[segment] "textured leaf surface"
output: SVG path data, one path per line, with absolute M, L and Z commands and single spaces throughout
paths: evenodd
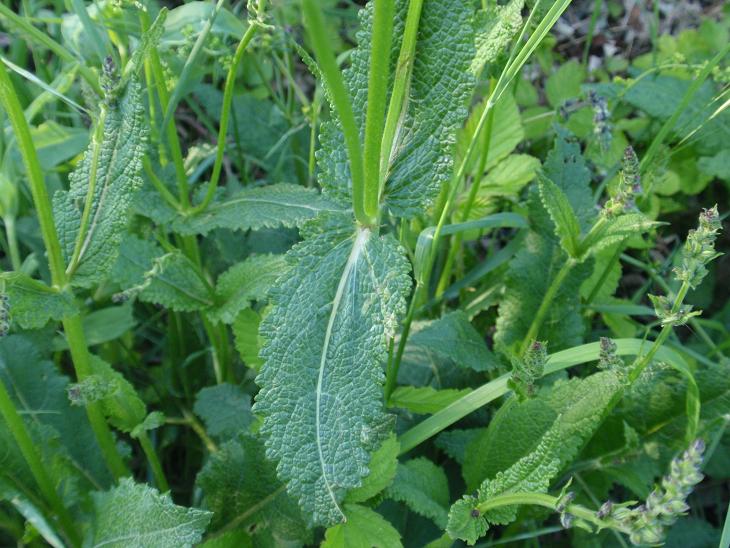
M 108 383 L 110 391 L 108 395 L 100 400 L 103 411 L 113 426 L 125 432 L 130 432 L 145 420 L 147 414 L 145 405 L 132 385 L 118 371 L 114 370 L 110 364 L 96 356 L 91 356 L 91 367 L 93 376 L 97 377 Z
M 205 423 L 207 434 L 222 439 L 228 439 L 247 429 L 253 420 L 250 397 L 239 386 L 225 383 L 201 389 L 197 395 L 193 410 Z
M 478 76 L 486 65 L 494 62 L 507 47 L 520 29 L 522 21 L 521 12 L 524 5 L 524 0 L 512 0 L 505 5 L 490 5 L 489 10 L 479 11 L 475 21 L 475 29 L 477 53 L 472 62 L 471 71 Z
M 239 313 L 232 325 L 235 347 L 241 358 L 247 366 L 258 370 L 263 363 L 259 355 L 261 344 L 260 345 L 259 329 L 261 318 L 259 314 L 253 309 L 247 308 Z
M 308 542 L 310 535 L 307 531 L 296 502 L 287 495 L 285 487 L 277 479 L 274 464 L 266 459 L 262 441 L 250 435 L 241 434 L 220 446 L 219 451 L 212 455 L 197 478 L 197 484 L 203 491 L 207 506 L 214 512 L 213 527 L 217 528 L 235 520 L 238 528 L 248 528 L 255 525 L 255 535 L 272 536 L 280 542 Z
M 449 501 L 448 481 L 444 471 L 426 458 L 417 458 L 398 465 L 396 476 L 394 482 L 387 490 L 386 495 L 390 498 L 404 503 L 413 511 L 432 520 L 442 529 L 446 526 Z
M 215 228 L 226 228 L 232 230 L 253 230 L 283 226 L 289 227 L 298 226 L 324 212 L 337 212 L 343 209 L 319 194 L 316 190 L 293 184 L 280 183 L 271 185 L 247 189 L 243 190 L 224 201 L 213 203 L 205 210 L 197 215 L 177 218 L 172 224 L 172 229 L 181 234 L 206 234 Z
M 621 390 L 621 384 L 615 373 L 608 371 L 598 373 L 584 379 L 575 378 L 556 387 L 557 394 L 553 394 L 554 400 L 565 402 L 565 406 L 533 449 L 508 468 L 496 474 L 494 478 L 485 480 L 480 487 L 476 496 L 466 495 L 451 507 L 447 531 L 452 538 L 459 538 L 473 544 L 486 533 L 490 524 L 508 524 L 516 518 L 517 507 L 512 506 L 500 507 L 484 512 L 471 513 L 477 506 L 498 495 L 519 492 L 543 492 L 547 490 L 551 482 L 567 462 L 571 461 L 603 421 L 611 403 Z
M 283 256 L 273 255 L 261 255 L 251 257 L 233 266 L 219 277 L 216 286 L 216 307 L 208 312 L 208 317 L 215 322 L 221 321 L 227 324 L 233 323 L 239 312 L 251 305 L 251 302 L 264 299 L 269 289 L 278 277 L 286 274 L 287 264 Z
M 469 70 L 475 54 L 472 24 L 474 11 L 468 3 L 455 0 L 425 0 L 422 7 L 411 82 L 405 113 L 395 143 L 385 190 L 385 204 L 394 215 L 410 217 L 421 213 L 435 198 L 442 184 L 450 178 L 453 167 L 452 147 L 455 141 L 455 133 L 467 115 L 465 105 L 471 92 L 473 78 Z M 326 193 L 341 202 L 349 202 L 350 184 L 347 156 L 341 131 L 336 121 L 322 123 L 320 139 L 322 147 L 317 156 L 321 172 L 320 180 Z M 372 21 L 372 5 L 361 10 L 361 29 L 358 33 L 358 47 L 352 54 L 350 68 L 345 71 L 345 83 L 350 93 L 356 120 L 361 130 L 364 124 Z M 394 65 L 401 43 L 397 37 L 402 37 L 407 1 L 401 0 L 397 3 L 391 59 Z
M 331 219 L 323 223 L 316 223 L 306 231 L 308 237 L 286 254 L 293 268 L 270 292 L 274 306 L 261 325 L 261 334 L 266 341 L 261 353 L 265 363 L 257 379 L 260 388 L 253 411 L 265 417 L 261 432 L 267 437 L 267 455 L 278 462 L 278 474 L 314 524 L 330 524 L 343 520 L 343 513 L 339 504 L 347 490 L 358 486 L 368 471 L 369 453 L 382 439 L 381 431 L 388 424 L 382 401 L 383 361 L 386 354 L 387 338 L 393 335 L 409 288 L 408 265 L 398 244 L 391 236 L 380 237 L 363 228 L 353 233 L 351 222 Z
M 190 547 L 199 542 L 211 518 L 211 513 L 197 509 L 174 505 L 169 495 L 162 495 L 145 484 L 135 484 L 131 478 L 122 478 L 118 486 L 106 492 L 96 492 L 92 494 L 94 510 L 90 539 L 88 545 L 92 547 L 117 547 L 142 546 L 158 548 L 171 548 Z
M 71 282 L 78 287 L 89 287 L 105 278 L 116 260 L 124 230 L 128 222 L 128 213 L 134 194 L 142 185 L 140 174 L 142 157 L 145 151 L 146 130 L 139 84 L 133 79 L 127 86 L 123 96 L 110 105 L 104 121 L 103 137 L 96 172 L 94 192 L 87 230 L 84 235 L 80 249 L 79 263 Z M 70 176 L 70 187 L 68 191 L 59 191 L 54 197 L 54 215 L 63 251 L 68 262 L 72 257 L 81 226 L 82 215 L 90 183 L 94 142 L 92 142 L 82 161 Z
M 541 199 L 543 204 L 555 226 L 555 234 L 558 237 L 563 248 L 571 257 L 577 258 L 579 253 L 580 229 L 578 220 L 566 195 L 558 186 L 548 179 L 544 178 L 539 181 L 539 190 Z
M 164 306 L 177 311 L 191 311 L 209 308 L 214 304 L 214 297 L 211 290 L 197 273 L 195 268 L 186 257 L 179 253 L 164 254 L 161 248 L 153 242 L 142 240 L 134 236 L 128 236 L 122 244 L 120 254 L 112 272 L 112 279 L 125 290 L 138 295 L 140 300 Z
M 71 484 L 83 481 L 77 488 L 92 489 L 92 483 L 105 486 L 111 479 L 106 468 L 94 436 L 83 409 L 71 406 L 67 396 L 68 378 L 59 374 L 53 363 L 44 359 L 37 344 L 29 338 L 18 335 L 12 335 L 0 340 L 0 378 L 30 430 L 47 466 L 59 472 L 59 478 Z M 0 478 L 6 473 L 16 482 L 29 475 L 25 462 L 11 438 L 4 421 L 0 421 L 0 439 L 3 449 L 0 453 Z M 35 489 L 35 483 L 31 478 L 28 483 Z M 49 469 L 52 478 L 55 473 Z
M 325 537 L 322 548 L 397 548 L 402 546 L 399 533 L 391 524 L 375 511 L 360 505 L 349 504 L 345 506 L 346 522 L 330 528 L 326 531 Z
M 50 320 L 60 321 L 65 317 L 76 314 L 78 310 L 72 294 L 68 292 L 59 292 L 43 283 L 19 272 L 0 273 L 0 289 L 4 281 L 5 292 L 8 298 L 8 304 L 10 312 L 10 319 L 15 322 L 23 329 L 37 329 L 42 327 Z

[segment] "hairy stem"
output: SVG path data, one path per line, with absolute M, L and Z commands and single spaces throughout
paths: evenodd
M 206 209 L 213 199 L 217 188 L 221 172 L 227 136 L 228 126 L 237 72 L 248 46 L 261 28 L 257 23 L 251 23 L 241 39 L 235 51 L 233 60 L 227 74 L 224 90 L 216 148 L 216 155 L 210 180 L 205 196 L 202 202 L 191 210 L 191 214 L 198 213 Z M 265 6 L 265 0 L 258 0 L 258 11 L 261 12 Z
M 387 92 L 389 77 L 389 65 L 394 12 L 394 0 L 375 0 L 370 60 L 368 82 L 368 91 L 364 145 L 364 207 L 366 215 L 371 218 L 376 218 L 379 212 L 381 151 L 385 121 Z
M 520 347 L 519 354 L 522 356 L 532 341 L 536 338 L 548 312 L 564 281 L 577 263 L 574 259 L 569 258 L 563 265 L 555 277 L 551 282 L 535 315 L 526 334 Z
M 147 432 L 145 430 L 137 436 L 141 446 L 149 462 L 155 481 L 160 492 L 168 492 L 170 488 L 155 449 L 151 442 Z
M 30 187 L 48 257 L 49 267 L 53 285 L 60 289 L 65 288 L 68 284 L 64 261 L 53 218 L 51 204 L 30 130 L 11 82 L 3 64 L 0 63 L 0 98 L 12 124 L 26 169 Z M 98 406 L 95 402 L 87 407 L 87 414 L 108 467 L 115 478 L 127 474 L 126 467 L 116 449 L 112 435 Z M 80 317 L 76 315 L 65 319 L 63 323 L 68 341 L 77 378 L 81 380 L 90 374 L 89 356 Z
M 364 197 L 365 187 L 362 150 L 359 134 L 349 95 L 346 89 L 329 40 L 329 35 L 325 26 L 320 7 L 315 0 L 303 0 L 303 10 L 305 18 L 305 26 L 324 80 L 341 124 L 350 164 L 350 171 L 352 182 L 352 201 L 355 218 L 362 226 L 371 226 L 376 222 L 375 218 L 367 215 L 364 208 Z

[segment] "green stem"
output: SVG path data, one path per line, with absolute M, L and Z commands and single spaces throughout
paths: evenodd
M 650 276 L 652 280 L 660 286 L 665 293 L 670 293 L 671 289 L 669 285 L 651 266 L 628 255 L 622 253 L 621 260 L 643 270 Z M 695 318 L 690 318 L 688 322 L 692 328 L 712 351 L 720 357 L 726 363 L 728 359 L 712 339 L 699 321 Z
M 148 460 L 158 488 L 161 492 L 168 492 L 170 488 L 156 452 L 146 431 L 144 431 L 137 436 L 141 446 Z
M 337 66 L 334 54 L 329 41 L 329 34 L 325 26 L 320 7 L 316 0 L 303 0 L 303 10 L 305 18 L 305 26 L 324 80 L 338 116 L 343 130 L 343 134 L 348 153 L 352 183 L 352 201 L 355 218 L 362 226 L 372 226 L 376 223 L 376 219 L 367 215 L 364 208 L 364 195 L 365 189 L 362 150 L 359 134 L 352 107 L 349 94 L 345 87 L 341 74 Z
M 53 218 L 51 204 L 29 128 L 11 81 L 2 63 L 0 63 L 0 98 L 11 121 L 26 169 L 30 188 L 48 257 L 49 267 L 53 285 L 58 288 L 65 288 L 68 284 L 63 257 Z M 127 474 L 126 467 L 116 449 L 112 435 L 97 404 L 87 406 L 87 414 L 107 464 L 115 478 Z M 81 380 L 90 374 L 89 357 L 80 317 L 76 315 L 65 319 L 63 323 L 70 349 L 74 366 L 78 379 Z
M 233 60 L 227 74 L 225 85 L 218 132 L 216 156 L 210 181 L 203 201 L 191 210 L 191 214 L 195 214 L 205 210 L 214 198 L 221 172 L 227 136 L 227 132 L 237 71 L 248 46 L 259 30 L 259 25 L 251 22 L 239 43 L 234 54 Z M 259 0 L 258 7 L 260 13 L 265 7 L 265 0 Z
M 487 117 L 484 133 L 484 141 L 480 160 L 476 174 L 465 203 L 461 218 L 461 222 L 467 221 L 479 190 L 482 181 L 488 158 L 488 154 L 491 142 L 492 130 L 495 109 L 491 108 Z M 451 274 L 457 254 L 461 249 L 461 245 L 463 240 L 463 233 L 457 233 L 453 238 L 449 250 L 435 294 L 436 299 L 440 297 L 446 289 L 451 278 Z
M 389 83 L 390 56 L 394 11 L 394 0 L 375 0 L 374 9 L 370 59 L 364 145 L 364 206 L 365 214 L 370 218 L 376 218 L 379 212 L 381 151 L 385 121 L 388 81 Z
M 97 179 L 97 174 L 104 134 L 104 129 L 107 112 L 107 105 L 102 101 L 99 117 L 96 123 L 92 138 L 92 145 L 91 164 L 89 170 L 89 176 L 87 190 L 78 233 L 70 262 L 66 270 L 67 276 L 71 277 L 78 266 L 84 249 L 86 245 L 86 238 L 95 196 L 95 191 Z
M 183 160 L 182 151 L 175 124 L 174 118 L 170 117 L 164 126 L 163 130 L 165 131 L 171 154 L 176 174 L 176 179 L 178 187 L 179 201 L 183 209 L 188 209 L 190 206 L 189 193 L 189 188 Z M 160 60 L 156 50 L 152 48 L 149 53 L 150 62 L 155 81 L 160 106 L 163 113 L 167 110 L 169 102 L 169 93 L 167 89 L 164 74 Z M 150 23 L 148 14 L 144 11 L 140 11 L 140 19 L 143 32 L 149 29 Z
M 59 521 L 65 532 L 74 545 L 80 545 L 80 540 L 73 524 L 73 520 L 58 494 L 37 452 L 26 426 L 18 412 L 5 387 L 4 383 L 0 382 L 0 412 L 13 437 L 21 451 L 41 492 L 59 518 Z
M 86 405 L 87 415 L 108 468 L 115 479 L 129 475 L 127 468 L 116 448 L 115 440 L 106 422 L 99 402 L 91 402 Z M 90 356 L 80 316 L 76 315 L 65 319 L 62 321 L 77 378 L 80 382 L 93 374 L 90 362 Z
M 543 323 L 546 315 L 552 303 L 566 278 L 573 268 L 577 263 L 574 259 L 568 258 L 551 282 L 536 313 L 524 338 L 518 354 L 523 355 L 531 342 L 536 338 Z
M 423 0 L 410 0 L 408 8 L 401 47 L 395 70 L 393 87 L 384 126 L 380 153 L 379 194 L 382 194 L 390 165 L 395 153 L 395 137 L 407 111 L 408 93 L 410 88 L 412 69 L 415 57 L 415 49 L 422 8 Z
M 145 156 L 143 159 L 143 166 L 149 180 L 153 186 L 168 204 L 175 210 L 179 211 L 180 207 L 178 201 L 154 172 L 149 157 Z
M 5 5 L 0 3 L 0 15 L 9 19 L 11 23 L 19 28 L 23 33 L 23 37 L 35 42 L 45 47 L 51 51 L 62 60 L 78 65 L 79 71 L 81 75 L 91 87 L 99 96 L 103 95 L 98 78 L 95 73 L 78 59 L 68 50 L 54 40 L 47 34 L 37 29 L 23 17 L 17 14 Z
M 3 218 L 3 220 L 5 227 L 12 269 L 18 272 L 22 265 L 22 261 L 19 250 L 15 223 L 16 219 L 13 215 L 9 215 Z
M 663 325 L 659 335 L 647 353 L 640 358 L 638 357 L 632 366 L 629 375 L 629 381 L 634 382 L 640 376 L 643 371 L 649 364 L 659 349 L 670 335 L 673 329 L 673 325 L 670 323 Z M 675 298 L 671 311 L 672 315 L 678 312 L 690 288 L 689 282 L 684 281 L 681 286 Z
M 478 505 L 477 507 L 481 513 L 497 508 L 505 506 L 520 505 L 533 505 L 540 506 L 551 509 L 555 511 L 559 502 L 559 498 L 551 495 L 540 493 L 510 493 L 493 497 Z M 596 512 L 588 509 L 580 505 L 570 504 L 566 508 L 566 512 L 580 519 L 590 523 L 600 529 L 609 528 L 621 530 L 620 525 L 613 518 L 607 518 L 601 519 L 597 517 Z

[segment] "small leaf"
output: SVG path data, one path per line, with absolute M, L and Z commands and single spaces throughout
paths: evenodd
M 263 300 L 276 279 L 287 272 L 287 265 L 283 255 L 260 255 L 251 257 L 231 267 L 219 277 L 216 287 L 216 307 L 207 313 L 209 319 L 215 323 L 221 321 L 227 324 L 233 323 L 239 312 L 251 305 L 252 301 Z
M 368 508 L 353 504 L 346 504 L 344 508 L 346 519 L 344 523 L 329 528 L 325 533 L 325 538 L 321 548 L 397 548 L 402 546 L 400 535 L 396 529 L 378 513 Z
M 391 499 L 405 503 L 411 510 L 434 521 L 441 529 L 445 528 L 447 522 L 449 498 L 448 480 L 443 470 L 426 458 L 417 458 L 398 465 L 396 477 L 392 485 L 387 489 L 386 494 Z
M 122 478 L 117 486 L 109 491 L 92 493 L 94 511 L 88 544 L 91 548 L 104 547 L 154 546 L 156 548 L 172 548 L 191 547 L 199 542 L 212 517 L 212 513 L 202 510 L 174 505 L 169 494 L 162 495 L 157 491 L 144 484 L 135 484 L 131 478 Z
M 248 367 L 259 370 L 264 361 L 259 356 L 261 345 L 259 333 L 259 327 L 261 322 L 261 318 L 259 314 L 251 308 L 247 308 L 239 313 L 232 326 L 234 337 L 235 347 L 244 362 Z
M 50 320 L 60 321 L 64 318 L 78 313 L 78 309 L 72 294 L 67 291 L 59 291 L 20 272 L 7 272 L 0 274 L 0 290 L 4 286 L 8 301 L 7 305 L 10 319 L 15 322 L 23 329 L 37 329 L 42 327 Z
M 539 182 L 539 189 L 542 202 L 549 214 L 555 226 L 555 233 L 560 240 L 562 246 L 569 256 L 576 259 L 579 258 L 580 246 L 579 248 L 580 228 L 578 220 L 564 192 L 550 180 L 544 177 L 540 177 Z
M 176 311 L 190 311 L 206 309 L 214 304 L 214 298 L 211 289 L 201 277 L 193 264 L 179 252 L 164 254 L 156 244 L 129 235 L 122 244 L 120 254 L 112 272 L 112 279 L 124 289 L 123 298 L 138 296 L 140 300 L 161 305 Z
M 202 388 L 197 395 L 193 410 L 205 423 L 207 434 L 221 439 L 229 439 L 248 429 L 253 420 L 253 416 L 251 412 L 251 398 L 238 386 L 224 383 L 214 386 Z

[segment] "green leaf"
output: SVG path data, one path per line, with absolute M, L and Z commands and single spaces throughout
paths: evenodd
M 472 91 L 473 77 L 469 69 L 476 52 L 472 24 L 474 11 L 469 3 L 455 0 L 425 0 L 422 6 L 414 64 L 403 116 L 394 145 L 385 185 L 385 205 L 394 216 L 411 217 L 423 213 L 436 197 L 442 185 L 451 178 L 453 167 L 453 146 L 455 133 L 462 125 L 467 113 L 465 105 Z M 343 203 L 350 203 L 350 181 L 347 156 L 341 130 L 337 122 L 333 120 L 322 124 L 320 136 L 321 148 L 317 155 L 321 183 L 326 194 Z M 360 30 L 357 35 L 358 46 L 350 57 L 350 67 L 344 71 L 345 84 L 350 94 L 356 121 L 361 130 L 364 126 L 367 80 L 372 28 L 372 5 L 360 11 Z M 407 1 L 399 0 L 396 4 L 391 60 L 393 65 L 401 46 Z
M 541 177 L 539 180 L 539 190 L 542 202 L 554 224 L 555 228 L 555 234 L 560 240 L 562 246 L 571 258 L 579 258 L 580 250 L 580 228 L 578 220 L 566 195 L 560 188 L 547 178 Z
M 353 504 L 348 504 L 344 507 L 346 518 L 345 522 L 327 529 L 322 548 L 397 548 L 402 546 L 400 535 L 396 529 L 378 513 L 368 508 Z
M 521 492 L 545 492 L 562 468 L 571 461 L 600 425 L 621 392 L 623 386 L 613 371 L 604 371 L 583 379 L 575 378 L 555 387 L 555 402 L 563 402 L 564 407 L 532 450 L 506 469 L 497 473 L 493 478 L 485 480 L 479 488 L 476 496 L 466 495 L 451 507 L 447 531 L 452 538 L 459 538 L 471 545 L 487 532 L 490 524 L 508 524 L 516 519 L 517 506 L 510 506 L 495 508 L 485 512 L 478 511 L 479 505 L 498 495 Z
M 472 391 L 469 389 L 449 389 L 437 390 L 430 386 L 419 387 L 409 386 L 399 386 L 393 392 L 390 397 L 389 406 L 403 408 L 417 414 L 432 414 L 439 411 Z
M 190 311 L 206 309 L 214 304 L 214 298 L 211 290 L 199 274 L 195 266 L 179 252 L 165 253 L 153 242 L 142 240 L 134 236 L 128 236 L 122 243 L 120 253 L 111 275 L 112 279 L 121 286 L 127 296 L 136 295 L 143 301 L 161 305 L 176 311 Z
M 545 91 L 548 101 L 552 107 L 559 108 L 566 100 L 575 98 L 581 95 L 581 85 L 585 80 L 585 68 L 577 61 L 573 60 L 566 63 L 562 63 L 559 68 L 550 75 L 545 84 Z
M 50 320 L 60 321 L 64 318 L 78 313 L 78 309 L 72 294 L 68 291 L 59 291 L 20 272 L 6 272 L 0 274 L 0 293 L 7 294 L 10 319 L 18 324 L 22 329 L 37 329 L 42 327 Z
M 386 491 L 386 496 L 394 500 L 405 503 L 413 511 L 432 520 L 442 529 L 446 526 L 448 514 L 449 496 L 448 481 L 444 471 L 426 458 L 417 458 L 398 465 L 395 481 Z
M 515 397 L 508 399 L 491 420 L 486 430 L 482 430 L 467 446 L 462 471 L 468 492 L 475 490 L 486 478 L 493 477 L 499 472 L 505 470 L 530 451 L 555 420 L 557 413 L 549 404 L 543 394 L 544 390 L 536 397 L 521 402 Z
M 259 301 L 265 298 L 269 289 L 278 277 L 286 274 L 287 265 L 283 255 L 260 255 L 251 257 L 231 267 L 219 277 L 216 286 L 216 307 L 207 313 L 208 318 L 215 323 L 221 321 L 227 324 L 233 323 L 239 313 L 251 305 L 252 301 Z
M 471 72 L 478 76 L 486 65 L 494 63 L 502 52 L 507 48 L 520 29 L 522 22 L 521 12 L 524 5 L 524 0 L 512 0 L 505 5 L 491 5 L 489 9 L 478 12 L 474 24 L 476 40 L 477 53 L 471 64 Z
M 391 484 L 396 474 L 398 452 L 400 447 L 395 435 L 391 434 L 383 443 L 380 448 L 373 453 L 369 465 L 370 472 L 368 476 L 364 478 L 362 485 L 350 491 L 347 495 L 345 500 L 350 503 L 355 503 L 367 501 L 382 491 Z
M 498 366 L 497 359 L 488 348 L 484 339 L 471 324 L 466 314 L 461 309 L 446 314 L 439 319 L 426 324 L 420 324 L 408 340 L 409 351 L 436 355 L 443 360 L 453 362 L 456 366 L 480 372 L 492 370 Z
M 240 432 L 247 430 L 253 421 L 250 396 L 243 391 L 239 386 L 224 383 L 215 386 L 205 387 L 198 392 L 193 410 L 205 423 L 207 434 L 220 439 L 230 439 Z
M 36 342 L 24 336 L 12 335 L 0 340 L 0 382 L 4 383 L 19 412 L 28 425 L 52 477 L 56 481 L 63 482 L 73 489 L 91 490 L 94 485 L 107 485 L 111 480 L 95 438 L 84 411 L 77 407 L 72 407 L 67 396 L 68 378 L 59 374 L 54 364 L 43 357 Z M 0 420 L 0 444 L 3 448 L 0 458 L 0 478 L 7 473 L 13 480 L 14 485 L 30 474 L 4 422 Z M 29 478 L 30 491 L 35 491 L 35 483 Z M 78 493 L 69 495 L 78 497 Z
M 441 432 L 436 438 L 435 445 L 462 466 L 465 461 L 467 448 L 472 441 L 483 432 L 484 428 L 474 428 L 470 429 L 454 429 Z
M 190 547 L 200 542 L 203 534 L 211 519 L 212 514 L 206 511 L 174 505 L 169 494 L 161 495 L 154 489 L 144 484 L 135 484 L 131 478 L 122 478 L 117 486 L 109 491 L 92 493 L 94 511 L 89 538 L 85 545 L 92 547 L 112 547 L 147 546 L 157 548 L 171 548 Z
M 135 328 L 136 324 L 133 314 L 133 308 L 130 304 L 118 306 L 112 306 L 92 311 L 82 319 L 88 347 L 94 346 L 117 339 L 129 331 Z M 52 347 L 54 351 L 68 350 L 68 344 L 64 336 L 59 336 L 54 339 Z
M 215 202 L 198 214 L 185 217 L 178 217 L 172 223 L 172 230 L 184 235 L 206 234 L 215 228 L 226 228 L 232 230 L 257 230 L 262 228 L 287 227 L 301 226 L 305 222 L 324 212 L 339 212 L 343 209 L 310 188 L 285 183 L 245 189 L 222 202 Z
M 256 536 L 264 534 L 272 535 L 281 542 L 292 542 L 305 543 L 311 541 L 311 534 L 307 532 L 305 524 L 295 501 L 288 496 L 285 488 L 277 478 L 274 464 L 267 460 L 261 440 L 247 434 L 241 434 L 220 446 L 219 451 L 212 455 L 199 474 L 196 483 L 203 491 L 207 507 L 213 511 L 213 527 L 218 528 L 233 522 L 236 528 L 253 529 Z
M 97 356 L 92 355 L 90 361 L 92 376 L 86 378 L 80 384 L 69 387 L 69 394 L 73 394 L 76 389 L 84 391 L 84 385 L 89 386 L 95 384 L 99 398 L 91 398 L 86 401 L 100 401 L 102 409 L 110 424 L 124 432 L 129 433 L 144 421 L 147 415 L 146 407 L 134 388 L 120 373 L 113 369 L 111 365 Z
M 92 141 L 82 161 L 70 176 L 70 187 L 68 191 L 58 191 L 54 197 L 54 216 L 61 244 L 66 260 L 70 261 L 76 249 L 78 261 L 70 283 L 78 287 L 89 287 L 103 280 L 108 274 L 117 258 L 122 237 L 128 222 L 128 213 L 134 194 L 142 185 L 140 174 L 145 147 L 146 131 L 140 87 L 136 80 L 131 80 L 120 99 L 107 99 L 108 102 L 99 154 L 87 227 L 79 239 L 82 228 L 82 216 L 90 187 L 90 178 L 96 144 Z
M 353 229 L 351 221 L 327 218 L 306 228 L 304 241 L 292 248 L 286 257 L 292 265 L 289 275 L 281 279 L 269 294 L 274 306 L 261 325 L 261 334 L 266 342 L 260 354 L 265 363 L 256 381 L 260 388 L 253 411 L 265 418 L 261 431 L 266 436 L 267 456 L 277 461 L 279 476 L 299 503 L 308 519 L 315 524 L 333 524 L 344 518 L 340 503 L 347 490 L 359 486 L 363 476 L 367 475 L 368 452 L 379 444 L 389 421 L 383 410 L 382 393 L 383 372 L 381 367 L 387 354 L 387 342 L 394 334 L 399 316 L 403 313 L 410 284 L 408 265 L 401 248 L 391 236 L 379 236 L 364 228 Z
M 259 334 L 259 329 L 261 321 L 260 315 L 252 309 L 248 308 L 240 312 L 236 318 L 232 326 L 235 346 L 241 358 L 248 367 L 258 370 L 263 363 L 263 361 L 259 356 L 261 345 Z
M 496 325 L 495 346 L 503 351 L 510 352 L 523 340 L 550 284 L 567 259 L 565 252 L 561 249 L 555 235 L 555 225 L 542 203 L 538 190 L 534 185 L 530 192 L 528 205 L 531 230 L 520 250 L 510 263 L 505 279 L 505 292 L 499 306 L 499 314 Z M 590 172 L 580 151 L 580 145 L 572 139 L 565 129 L 558 127 L 555 145 L 549 154 L 544 165 L 544 175 L 564 193 L 574 212 L 582 233 L 586 232 L 593 224 L 596 214 L 590 187 Z M 571 270 L 555 296 L 536 338 L 548 341 L 552 349 L 574 346 L 582 342 L 584 324 L 580 312 L 579 293 L 573 289 L 579 287 L 592 271 L 591 261 L 585 261 Z

